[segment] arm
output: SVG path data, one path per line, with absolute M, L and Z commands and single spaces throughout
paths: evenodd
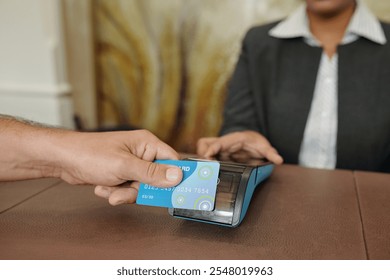
M 17 180 L 48 177 L 55 177 L 60 178 L 72 184 L 91 184 L 105 186 L 96 188 L 97 195 L 110 199 L 114 192 L 118 190 L 118 186 L 129 181 L 136 181 L 164 187 L 174 186 L 180 182 L 182 175 L 180 168 L 156 164 L 151 162 L 155 159 L 178 159 L 178 154 L 171 148 L 149 132 L 144 130 L 136 131 L 96 133 L 85 133 L 52 128 L 41 127 L 7 117 L 0 117 L 0 180 Z M 130 195 L 120 198 L 122 202 L 134 202 L 134 191 Z M 131 187 L 137 189 L 138 184 L 132 184 Z M 110 200 L 112 204 L 116 203 Z

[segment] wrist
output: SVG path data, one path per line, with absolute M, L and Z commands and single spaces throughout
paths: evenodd
M 71 164 L 72 150 L 68 143 L 74 143 L 74 135 L 79 134 L 79 132 L 69 130 L 48 128 L 40 128 L 34 131 L 35 140 L 33 145 L 29 152 L 28 150 L 31 165 L 41 173 L 41 177 L 51 177 L 62 178 L 63 174 L 67 172 Z
M 45 177 L 60 177 L 61 173 L 61 164 L 59 146 L 59 142 L 63 140 L 65 135 L 73 132 L 64 130 L 52 128 L 47 128 L 29 124 L 14 120 L 11 120 L 0 123 L 5 124 L 1 134 L 3 138 L 0 143 L 5 144 L 1 150 L 5 155 L 2 161 L 6 167 L 4 171 L 0 175 L 1 179 L 10 180 L 29 179 Z

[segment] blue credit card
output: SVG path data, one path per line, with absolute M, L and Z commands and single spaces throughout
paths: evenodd
M 156 163 L 179 166 L 183 172 L 183 178 L 180 184 L 174 187 L 168 188 L 161 188 L 142 183 L 140 185 L 138 195 L 136 200 L 137 204 L 163 207 L 187 209 L 195 210 L 212 211 L 214 208 L 216 191 L 220 165 L 219 162 L 213 161 L 197 161 L 175 160 L 155 160 Z

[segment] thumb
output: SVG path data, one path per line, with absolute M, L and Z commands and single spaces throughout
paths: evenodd
M 129 165 L 127 165 L 125 179 L 129 180 L 133 180 L 137 181 L 151 185 L 161 187 L 170 187 L 175 186 L 181 182 L 183 176 L 182 171 L 179 167 L 156 163 L 143 160 L 138 158 L 134 156 L 131 156 Z

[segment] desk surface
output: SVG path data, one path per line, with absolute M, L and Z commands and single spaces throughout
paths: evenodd
M 355 177 L 359 201 L 361 210 L 362 224 L 364 231 L 364 235 L 369 259 L 390 259 L 390 178 L 390 174 L 383 174 L 364 172 L 355 172 Z
M 256 190 L 245 220 L 238 228 L 233 229 L 172 218 L 163 208 L 132 205 L 110 206 L 105 200 L 94 197 L 92 186 L 72 186 L 58 180 L 51 179 L 4 183 L 0 183 L 0 259 L 368 259 L 390 259 L 390 219 L 388 214 L 390 209 L 390 175 L 361 172 L 315 170 L 289 165 L 277 166 L 269 180 Z

